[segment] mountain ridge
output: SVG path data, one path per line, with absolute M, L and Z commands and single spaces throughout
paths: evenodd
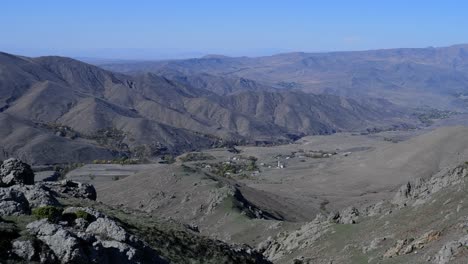
M 164 61 L 124 63 L 120 64 L 104 64 L 99 66 L 113 71 L 130 73 L 143 72 L 177 71 L 187 75 L 211 74 L 223 77 L 248 79 L 264 85 L 276 88 L 298 89 L 310 93 L 323 93 L 354 98 L 367 97 L 383 98 L 404 107 L 425 107 L 430 106 L 441 109 L 462 111 L 466 107 L 466 103 L 462 97 L 468 92 L 468 45 L 462 44 L 447 47 L 429 48 L 410 48 L 314 53 L 297 52 L 276 54 L 271 56 L 255 57 L 214 57 Z
M 216 90 L 216 85 L 208 88 L 153 73 L 130 75 L 115 73 L 70 58 L 53 56 L 33 58 L 19 57 L 3 53 L 0 57 L 0 101 L 1 113 L 13 116 L 19 120 L 32 121 L 53 128 L 50 132 L 53 136 L 57 127 L 70 129 L 92 144 L 96 144 L 96 140 L 108 142 L 104 145 L 98 143 L 95 147 L 108 147 L 114 155 L 134 155 L 136 150 L 142 148 L 153 156 L 199 149 L 230 141 L 239 143 L 270 142 L 286 142 L 298 136 L 310 134 L 327 134 L 339 131 L 364 129 L 371 125 L 385 125 L 403 120 L 398 108 L 388 107 L 381 109 L 376 105 L 329 95 L 317 95 L 294 91 L 275 90 L 246 79 L 224 79 L 208 76 L 207 84 L 213 79 L 232 84 L 232 90 Z M 29 162 L 34 161 L 27 157 L 22 157 Z M 73 142 L 74 137 L 65 139 Z

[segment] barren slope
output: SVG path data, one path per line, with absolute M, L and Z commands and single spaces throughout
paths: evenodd
M 343 130 L 357 130 L 372 126 L 403 122 L 409 119 L 398 109 L 386 103 L 384 110 L 374 104 L 345 99 L 333 96 L 310 95 L 297 92 L 285 92 L 265 91 L 254 83 L 233 83 L 230 79 L 225 82 L 233 84 L 232 91 L 238 87 L 251 87 L 250 91 L 221 96 L 211 91 L 217 89 L 204 85 L 192 86 L 150 73 L 130 76 L 109 72 L 94 66 L 68 58 L 54 57 L 24 58 L 0 52 L 0 111 L 24 122 L 29 122 L 42 127 L 41 133 L 47 134 L 46 139 L 64 141 L 55 137 L 66 137 L 65 141 L 84 140 L 98 148 L 106 148 L 115 156 L 144 156 L 149 157 L 209 147 L 215 144 L 223 144 L 227 141 L 246 143 L 265 142 L 269 143 L 289 141 L 305 134 L 327 134 Z M 86 156 L 80 155 L 78 159 L 74 156 L 72 161 L 90 161 L 95 155 Z M 54 157 L 40 159 L 48 163 L 55 163 Z M 16 150 L 9 147 L 5 150 L 11 155 L 16 155 Z M 33 158 L 27 162 L 40 160 Z

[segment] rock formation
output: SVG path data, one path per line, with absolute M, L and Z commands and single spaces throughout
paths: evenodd
M 157 230 L 158 234 L 157 241 L 166 241 L 165 243 L 157 242 L 161 250 L 165 250 L 165 256 L 161 256 L 160 252 L 153 248 L 155 242 L 151 245 L 128 230 L 128 226 L 119 220 L 89 206 L 67 206 L 67 200 L 76 203 L 93 204 L 96 197 L 96 191 L 92 185 L 67 180 L 56 182 L 41 182 L 31 185 L 34 180 L 34 174 L 28 165 L 16 159 L 9 159 L 4 162 L 1 168 L 3 187 L 0 187 L 0 261 L 7 260 L 11 263 L 21 263 L 28 262 L 53 264 L 84 263 L 122 264 L 139 263 L 174 263 L 173 259 L 183 260 L 192 263 L 215 263 L 229 259 L 228 263 L 270 263 L 261 254 L 245 246 L 239 246 L 233 247 L 221 242 L 192 237 L 192 233 L 165 231 Z M 208 248 L 208 252 L 184 252 L 199 248 Z M 144 232 L 136 230 L 139 234 L 144 236 Z M 163 236 L 172 236 L 166 240 Z M 38 220 L 31 220 L 33 216 Z
M 11 158 L 4 161 L 0 168 L 0 187 L 4 187 L 11 186 L 16 184 L 21 185 L 34 185 L 34 174 L 31 168 L 28 164 L 24 163 L 17 159 Z

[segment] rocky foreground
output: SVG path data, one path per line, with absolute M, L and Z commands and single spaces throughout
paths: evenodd
M 16 159 L 9 159 L 4 161 L 0 168 L 0 259 L 2 263 L 150 263 L 271 263 L 263 255 L 246 246 L 231 246 L 224 243 L 199 236 L 196 231 L 192 231 L 174 222 L 163 222 L 137 212 L 126 212 L 105 206 L 96 202 L 96 191 L 92 185 L 66 180 L 55 182 L 34 182 L 34 174 L 30 166 Z
M 304 224 L 295 230 L 284 232 L 279 232 L 276 236 L 270 237 L 258 245 L 258 250 L 275 263 L 286 263 L 303 264 L 322 263 L 326 264 L 347 263 L 432 263 L 440 264 L 455 263 L 468 263 L 468 211 L 466 207 L 468 171 L 468 163 L 452 168 L 448 168 L 441 171 L 429 179 L 417 179 L 409 182 L 401 187 L 392 199 L 360 207 L 349 207 L 339 212 L 334 212 L 327 215 L 320 214 L 312 221 Z
M 246 245 L 238 246 L 215 240 L 213 235 L 205 232 L 206 227 L 185 224 L 172 220 L 158 218 L 156 214 L 136 210 L 111 207 L 96 201 L 97 195 L 94 186 L 67 180 L 51 182 L 34 182 L 34 174 L 28 165 L 16 159 L 9 159 L 4 161 L 0 168 L 0 261 L 7 263 L 265 263 L 324 264 L 349 263 L 468 263 L 468 208 L 466 204 L 467 197 L 468 163 L 444 169 L 427 179 L 414 179 L 397 189 L 392 199 L 355 207 L 351 206 L 339 211 L 319 213 L 313 221 L 296 223 L 274 218 L 266 218 L 255 213 L 241 221 L 248 223 L 270 225 L 271 235 L 258 244 L 250 243 L 256 250 Z M 256 232 L 258 225 L 250 232 Z M 243 211 L 238 211 L 244 215 L 249 215 Z M 204 237 L 200 233 L 211 237 Z

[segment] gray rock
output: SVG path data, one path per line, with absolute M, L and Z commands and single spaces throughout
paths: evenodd
M 449 263 L 452 259 L 454 255 L 456 255 L 462 246 L 461 242 L 455 241 L 451 241 L 447 243 L 439 250 L 439 251 L 435 257 L 435 263 L 442 264 Z
M 83 231 L 79 230 L 81 231 L 76 232 L 77 237 L 78 237 L 83 240 L 89 243 L 92 243 L 96 241 L 95 235 L 94 237 L 93 235 L 86 232 L 85 230 Z
M 339 222 L 343 224 L 353 224 L 357 223 L 357 220 L 360 214 L 358 209 L 354 207 L 349 207 L 347 208 L 341 212 L 341 218 Z
M 391 204 L 383 201 L 379 201 L 379 202 L 371 204 L 359 209 L 359 212 L 360 216 L 373 216 L 380 215 L 380 216 L 388 214 L 391 212 Z
M 84 220 L 86 219 L 81 218 L 77 218 L 77 220 L 76 218 L 74 222 L 75 224 L 75 228 L 82 230 L 86 229 L 87 225 L 88 225 L 88 221 Z
M 194 224 L 186 224 L 185 227 L 190 230 L 194 232 L 198 233 L 200 232 L 199 227 L 198 225 Z
M 391 202 L 396 205 L 401 206 L 406 206 L 411 204 L 414 206 L 418 205 L 423 204 L 432 197 L 433 194 L 448 186 L 456 185 L 461 183 L 467 175 L 467 170 L 464 166 L 460 166 L 453 169 L 443 170 L 429 179 L 418 179 L 414 181 L 409 182 L 401 187 L 394 197 Z
M 358 209 L 354 207 L 348 207 L 346 208 L 340 212 L 334 212 L 329 215 L 328 218 L 329 221 L 341 224 L 353 224 L 357 223 L 357 219 L 359 218 L 360 213 Z
M 11 158 L 4 161 L 0 167 L 0 187 L 6 187 L 14 185 L 34 185 L 34 172 L 28 164 L 24 163 L 20 160 Z
M 48 248 L 46 248 L 45 245 L 39 253 L 39 262 L 42 263 L 46 264 L 53 263 L 60 263 L 57 258 L 55 254 Z
M 166 263 L 154 250 L 143 241 L 129 234 L 113 220 L 102 214 L 89 208 L 74 207 L 68 210 L 68 214 L 80 210 L 91 212 L 94 215 L 102 216 L 88 225 L 88 222 L 81 218 L 76 219 L 74 226 L 53 224 L 46 219 L 39 220 L 29 223 L 26 227 L 30 234 L 36 237 L 43 245 L 41 248 L 36 248 L 37 252 L 34 258 L 41 257 L 41 263 L 58 263 L 73 263 L 127 264 L 132 263 Z M 18 245 L 18 251 L 23 259 L 27 260 L 28 256 L 20 249 L 26 247 L 22 245 Z M 84 230 L 85 225 L 89 226 Z M 56 259 L 52 258 L 56 255 Z
M 400 255 L 405 254 L 407 248 L 411 248 L 410 243 L 411 245 L 412 239 L 403 239 L 401 240 L 397 240 L 397 241 L 394 246 L 390 248 L 384 253 L 383 257 L 386 258 L 392 258 Z
M 0 188 L 0 215 L 16 215 L 29 214 L 30 210 L 28 201 L 22 192 L 9 188 Z
M 93 185 L 84 183 L 77 182 L 69 180 L 64 180 L 59 182 L 46 182 L 42 183 L 53 191 L 60 195 L 76 198 L 88 199 L 92 200 L 96 200 L 97 196 L 96 191 Z
M 23 241 L 17 240 L 12 243 L 12 252 L 18 256 L 19 257 L 25 260 L 31 261 L 36 253 L 32 242 L 28 240 Z
M 129 238 L 129 234 L 121 227 L 114 221 L 108 218 L 98 218 L 97 220 L 93 222 L 87 227 L 86 232 L 94 235 L 112 239 L 117 241 L 124 242 Z
M 443 264 L 450 263 L 455 257 L 463 248 L 464 247 L 468 246 L 468 235 L 464 236 L 458 240 L 451 241 L 445 244 L 439 251 L 434 258 L 434 262 L 438 264 Z
M 50 205 L 55 206 L 59 205 L 59 202 L 57 200 L 46 187 L 42 185 L 37 184 L 35 185 L 29 185 L 21 186 L 17 185 L 10 187 L 23 193 L 28 201 L 30 207 L 32 208 L 46 206 Z
M 113 241 L 106 240 L 102 241 L 99 241 L 94 244 L 94 246 L 102 248 L 101 251 L 106 251 L 105 257 L 108 263 L 114 263 L 118 264 L 123 263 L 142 263 L 139 261 L 141 252 L 129 245 L 118 241 Z M 102 264 L 102 257 L 100 262 Z
M 396 256 L 408 254 L 414 252 L 419 249 L 426 247 L 426 245 L 434 241 L 438 240 L 441 234 L 439 231 L 431 230 L 421 235 L 418 239 L 408 238 L 400 240 L 397 240 L 396 244 L 392 247 L 387 250 L 384 254 L 384 258 L 391 258 Z
M 75 235 L 59 225 L 49 223 L 45 218 L 31 223 L 27 225 L 27 229 L 51 249 L 56 256 L 60 259 L 62 263 L 88 263 L 90 262 L 87 256 L 86 251 L 80 239 Z
M 31 234 L 36 235 L 40 234 L 41 235 L 49 235 L 54 233 L 60 226 L 52 224 L 51 224 L 46 220 L 48 219 L 42 219 L 40 220 L 34 221 L 28 224 L 26 227 Z
M 36 263 L 36 262 L 49 264 L 50 263 L 59 263 L 56 256 L 54 254 L 48 247 L 39 243 L 35 243 L 30 240 L 17 240 L 12 242 L 12 253 L 22 260 L 27 261 L 27 263 L 31 262 Z
M 294 250 L 300 250 L 309 247 L 323 235 L 327 233 L 331 224 L 328 220 L 322 220 L 322 216 L 317 216 L 313 221 L 305 223 L 297 230 L 289 232 L 281 232 L 274 237 L 270 237 L 266 240 L 262 242 L 257 246 L 257 250 L 270 260 L 275 261 L 285 256 Z

